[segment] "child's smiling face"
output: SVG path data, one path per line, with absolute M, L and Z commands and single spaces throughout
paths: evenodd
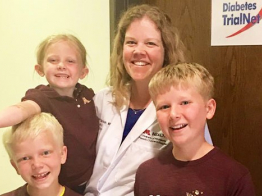
M 48 82 L 51 88 L 55 89 L 61 96 L 67 96 L 72 97 L 75 86 L 79 80 L 84 78 L 88 74 L 88 69 L 82 62 L 81 57 L 75 46 L 68 41 L 59 41 L 52 44 L 46 49 L 46 53 L 43 61 L 43 65 L 36 65 L 36 70 L 41 76 L 45 75 L 46 79 Z
M 50 187 L 54 184 L 58 184 L 58 177 L 61 168 L 61 164 L 64 164 L 66 160 L 67 150 L 65 146 L 58 145 L 50 131 L 44 131 L 34 138 L 30 138 L 23 140 L 25 141 L 15 143 L 12 147 L 13 155 L 11 162 L 15 168 L 17 172 L 28 184 L 29 188 L 38 189 L 42 189 Z
M 187 144 L 204 141 L 204 128 L 206 123 L 206 119 L 211 119 L 214 114 L 216 105 L 214 99 L 207 100 L 203 98 L 201 94 L 197 91 L 194 85 L 179 85 L 170 87 L 170 90 L 162 94 L 157 95 L 155 102 L 157 113 L 157 118 L 159 122 L 161 128 L 166 137 L 172 142 L 174 146 L 178 146 L 181 147 Z

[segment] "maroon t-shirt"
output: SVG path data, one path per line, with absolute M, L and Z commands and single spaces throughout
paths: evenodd
M 26 184 L 22 186 L 17 189 L 7 193 L 5 193 L 1 195 L 0 196 L 30 196 L 27 192 L 27 184 Z M 65 186 L 65 191 L 63 195 L 64 196 L 81 196 L 81 195 L 77 193 L 66 187 Z
M 140 165 L 137 171 L 135 185 L 135 196 L 157 195 L 166 196 L 180 196 L 184 195 L 201 196 L 255 196 L 254 186 L 248 169 L 225 154 L 216 147 L 200 159 L 186 162 L 177 160 L 173 157 L 172 150 L 172 145 L 161 152 L 158 157 L 149 160 Z
M 94 164 L 96 156 L 96 143 L 99 126 L 99 122 L 97 117 L 93 100 L 94 94 L 93 90 L 81 84 L 77 84 L 74 93 L 74 98 L 66 96 L 61 96 L 53 89 L 48 86 L 42 85 L 37 86 L 35 89 L 31 89 L 27 91 L 25 97 L 22 98 L 22 101 L 31 100 L 37 103 L 40 107 L 42 112 L 50 113 L 55 116 L 63 127 L 64 131 L 64 142 L 68 149 L 68 154 L 66 163 L 62 165 L 62 168 L 59 177 L 60 183 L 74 190 L 76 187 L 84 182 L 88 181 L 92 174 Z

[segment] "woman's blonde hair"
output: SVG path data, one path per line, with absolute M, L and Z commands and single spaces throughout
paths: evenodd
M 24 121 L 14 126 L 10 129 L 5 132 L 3 138 L 3 143 L 8 154 L 11 160 L 13 156 L 13 147 L 12 149 L 13 144 L 24 141 L 27 139 L 31 139 L 36 138 L 39 134 L 44 132 L 48 132 L 52 133 L 54 139 L 61 148 L 64 144 L 63 139 L 63 129 L 61 125 L 54 116 L 48 113 L 40 113 L 28 118 Z
M 194 86 L 204 99 L 207 100 L 214 96 L 214 79 L 205 67 L 196 63 L 181 63 L 177 64 L 171 64 L 162 69 L 153 76 L 149 84 L 149 92 L 154 102 L 158 94 L 162 94 L 169 91 L 170 87 L 175 86 L 175 87 L 181 85 L 186 87 L 190 86 Z
M 114 105 L 119 109 L 124 105 L 128 103 L 128 101 L 130 94 L 130 84 L 131 78 L 127 72 L 124 66 L 123 59 L 123 48 L 125 37 L 126 31 L 132 22 L 137 19 L 141 19 L 146 16 L 147 17 L 154 22 L 157 28 L 160 32 L 164 48 L 164 60 L 163 67 L 171 63 L 185 62 L 184 50 L 184 46 L 180 39 L 176 28 L 171 24 L 171 20 L 167 14 L 166 14 L 157 7 L 144 4 L 130 8 L 124 13 L 119 21 L 115 37 L 110 62 L 110 73 L 108 83 L 112 88 L 112 92 L 114 99 Z

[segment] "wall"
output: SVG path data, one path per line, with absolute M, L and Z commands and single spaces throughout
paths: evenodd
M 71 33 L 77 36 L 82 42 L 86 48 L 88 53 L 88 59 L 90 71 L 88 77 L 81 82 L 97 91 L 105 86 L 105 79 L 109 69 L 109 55 L 110 51 L 109 26 L 109 1 L 105 0 L 77 0 L 73 1 L 67 0 L 28 0 L 20 1 L 12 0 L 8 1 L 4 0 L 0 0 L 0 65 L 1 69 L 0 74 L 0 87 L 1 91 L 0 110 L 8 106 L 19 102 L 27 89 L 32 88 L 41 83 L 46 84 L 46 81 L 37 74 L 34 70 L 34 66 L 36 62 L 35 54 L 37 45 L 47 36 L 56 33 Z M 24 183 L 11 166 L 7 155 L 1 142 L 0 145 L 0 194 L 14 189 Z M 0 129 L 0 138 L 2 141 L 2 134 L 4 129 Z

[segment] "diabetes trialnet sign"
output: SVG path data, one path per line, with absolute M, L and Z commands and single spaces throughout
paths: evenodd
M 228 0 L 212 0 L 212 4 L 211 37 L 211 46 L 236 45 L 262 45 L 262 0 L 240 0 L 236 1 Z

